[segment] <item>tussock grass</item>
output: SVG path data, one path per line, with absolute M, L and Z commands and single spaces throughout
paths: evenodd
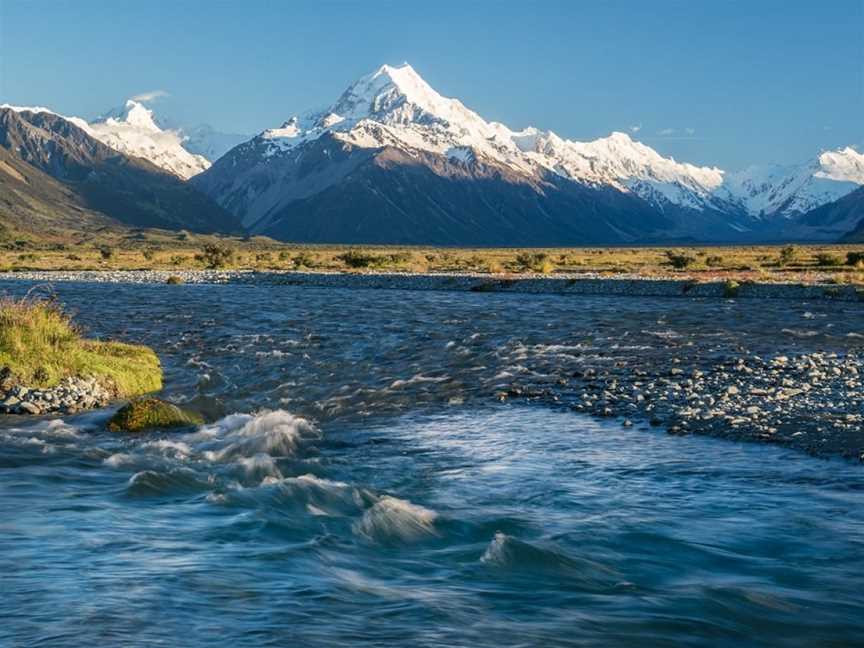
M 16 381 L 30 387 L 45 388 L 54 386 L 65 377 L 97 378 L 113 384 L 118 396 L 125 397 L 157 391 L 162 387 L 162 372 L 159 360 L 155 353 L 147 347 L 116 342 L 106 342 L 84 339 L 69 315 L 53 302 L 29 297 L 22 299 L 0 299 L 0 368 L 9 367 Z
M 528 272 L 618 275 L 625 272 L 644 277 L 669 277 L 715 281 L 736 280 L 825 282 L 844 274 L 840 281 L 860 283 L 864 260 L 862 244 L 833 244 L 686 246 L 546 248 L 453 248 L 395 245 L 317 245 L 284 243 L 263 237 L 235 237 L 143 229 L 130 232 L 104 230 L 69 235 L 51 240 L 0 239 L 0 271 L 45 270 L 198 270 L 208 268 L 227 268 L 239 270 L 384 272 L 470 272 L 501 274 Z M 113 253 L 106 259 L 101 250 L 110 249 Z

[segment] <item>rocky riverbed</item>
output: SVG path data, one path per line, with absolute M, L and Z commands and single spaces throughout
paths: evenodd
M 588 360 L 566 378 L 558 378 L 553 387 L 540 387 L 532 380 L 498 392 L 499 400 L 522 399 L 547 401 L 600 417 L 621 417 L 628 426 L 640 422 L 664 428 L 672 435 L 703 434 L 735 440 L 761 441 L 793 447 L 819 456 L 838 455 L 864 462 L 864 357 L 858 353 L 811 353 L 791 357 L 784 355 L 765 357 L 749 354 L 721 359 L 709 364 L 688 356 L 671 356 L 666 363 L 653 358 L 650 364 L 639 358 L 595 358 Z
M 243 285 L 167 286 L 152 274 L 148 285 L 77 283 L 56 285 L 97 333 L 130 335 L 157 348 L 168 364 L 174 386 L 169 397 L 218 404 L 217 411 L 243 411 L 251 394 L 263 393 L 272 406 L 288 406 L 313 419 L 329 418 L 352 408 L 371 414 L 428 404 L 476 401 L 539 402 L 633 425 L 650 425 L 677 435 L 698 434 L 784 445 L 818 455 L 864 459 L 864 308 L 857 302 L 830 303 L 824 300 L 619 298 L 588 295 L 572 298 L 545 295 L 475 294 L 486 290 L 438 292 L 377 291 L 374 295 L 331 289 L 350 282 L 377 286 L 400 285 L 392 275 L 314 275 L 316 281 L 334 281 L 326 290 L 279 284 L 298 279 L 296 274 L 268 277 L 242 273 L 193 276 L 198 280 L 239 282 Z M 86 306 L 109 295 L 123 316 L 107 322 Z M 70 395 L 37 396 L 35 404 L 41 412 L 61 412 Z M 465 278 L 464 285 L 485 285 L 489 278 Z M 27 289 L 16 281 L 6 287 Z M 411 281 L 432 280 L 418 274 Z M 531 288 L 527 279 L 517 286 Z
M 60 414 L 70 414 L 90 409 L 107 406 L 115 397 L 115 393 L 96 379 L 71 377 L 63 380 L 55 387 L 42 389 L 32 388 L 20 385 L 0 383 L 0 414 L 35 415 Z
M 849 302 L 864 302 L 864 290 L 861 286 L 820 283 L 809 284 L 774 282 L 769 283 L 747 282 L 742 283 L 715 281 L 701 282 L 669 276 L 660 278 L 648 278 L 630 274 L 610 276 L 593 273 L 544 275 L 540 274 L 497 275 L 469 273 L 341 272 L 268 272 L 229 270 L 141 271 L 26 271 L 0 274 L 0 280 L 18 280 L 48 282 L 76 282 L 158 284 L 173 282 L 185 284 L 285 285 L 342 288 L 526 293 L 531 294 L 607 295 L 645 297 L 690 297 L 763 299 L 827 300 Z

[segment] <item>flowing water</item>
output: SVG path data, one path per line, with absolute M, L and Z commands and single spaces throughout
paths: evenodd
M 91 333 L 145 342 L 157 349 L 166 367 L 166 396 L 204 409 L 212 423 L 196 430 L 122 437 L 104 431 L 110 410 L 39 421 L 8 417 L 0 423 L 0 645 L 18 646 L 255 646 L 410 645 L 414 646 L 677 645 L 863 645 L 864 471 L 851 463 L 815 459 L 790 450 L 697 437 L 677 438 L 645 427 L 625 428 L 616 420 L 598 421 L 555 406 L 554 394 L 580 355 L 733 354 L 743 346 L 760 351 L 862 348 L 862 316 L 853 306 L 785 303 L 739 304 L 727 302 L 348 290 L 261 286 L 144 286 L 60 284 L 57 294 Z M 551 391 L 554 396 L 535 403 L 499 403 L 494 395 L 517 378 Z M 30 286 L 7 282 L 0 291 L 20 295 Z

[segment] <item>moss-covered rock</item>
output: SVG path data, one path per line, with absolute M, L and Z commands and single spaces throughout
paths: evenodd
M 183 409 L 173 404 L 154 398 L 145 398 L 132 401 L 120 409 L 108 422 L 108 430 L 114 432 L 137 432 L 149 429 L 166 429 L 202 425 L 205 420 L 197 413 Z

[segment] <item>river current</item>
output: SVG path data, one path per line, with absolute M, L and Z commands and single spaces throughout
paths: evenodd
M 793 450 L 700 437 L 675 437 L 640 424 L 626 429 L 618 419 L 598 420 L 556 406 L 554 394 L 581 355 L 733 354 L 743 346 L 763 353 L 862 348 L 862 317 L 855 305 L 606 298 L 325 289 L 278 286 L 156 286 L 57 284 L 57 296 L 90 334 L 142 342 L 157 349 L 166 370 L 165 396 L 200 409 L 212 422 L 194 431 L 118 436 L 104 430 L 112 409 L 62 418 L 0 418 L 0 645 L 17 646 L 401 646 L 864 645 L 864 469 L 850 462 L 813 458 Z M 518 380 L 553 395 L 536 401 L 500 402 L 496 395 Z M 0 283 L 0 294 L 24 294 L 30 284 Z

